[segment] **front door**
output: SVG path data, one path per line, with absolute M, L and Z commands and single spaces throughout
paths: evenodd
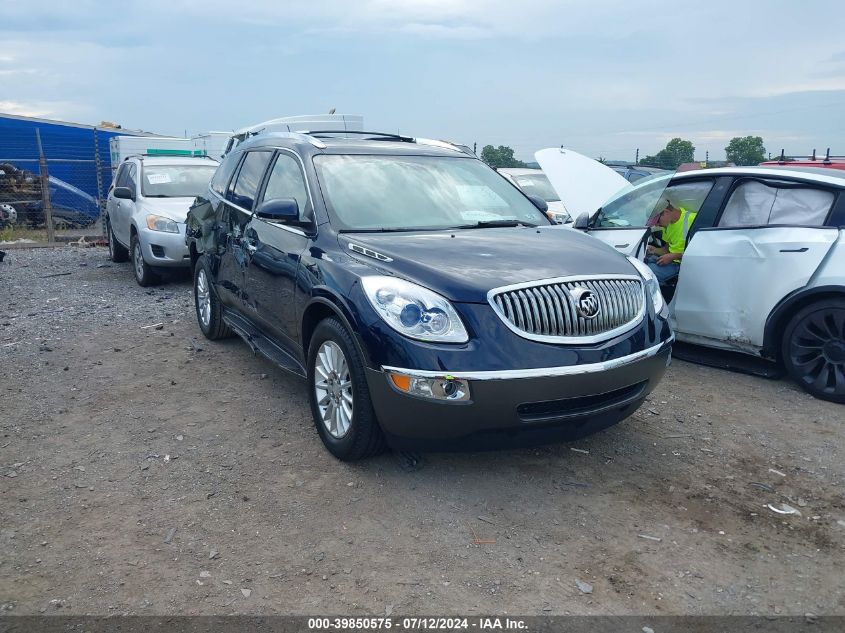
M 244 239 L 246 228 L 252 217 L 255 200 L 267 166 L 273 153 L 266 151 L 253 151 L 246 153 L 236 174 L 230 183 L 226 191 L 221 221 L 220 248 L 220 261 L 217 276 L 217 288 L 221 301 L 239 309 L 244 309 L 244 286 L 248 252 Z
M 302 227 L 308 226 L 313 214 L 306 182 L 298 158 L 286 151 L 279 151 L 271 169 L 257 210 L 262 202 L 277 199 L 296 199 L 300 212 L 299 221 L 289 224 L 274 222 L 255 216 L 246 228 L 245 241 L 249 252 L 246 270 L 246 313 L 256 320 L 260 321 L 274 333 L 281 344 L 294 351 L 298 348 L 299 324 L 296 318 L 295 299 L 300 258 L 311 241 Z
M 755 353 L 762 347 L 766 319 L 778 302 L 790 293 L 807 285 L 838 237 L 838 228 L 824 226 L 834 200 L 833 192 L 807 185 L 760 179 L 742 179 L 734 185 L 716 226 L 699 230 L 692 237 L 684 253 L 675 295 L 671 307 L 678 340 Z

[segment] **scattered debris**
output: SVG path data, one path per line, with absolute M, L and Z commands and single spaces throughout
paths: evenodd
M 584 454 L 590 454 L 590 451 L 585 449 L 581 449 L 572 447 L 570 447 L 570 450 L 576 452 Z
M 390 616 L 392 615 L 393 611 L 393 606 L 394 605 L 390 604 L 386 606 L 385 611 L 385 616 L 389 617 Z
M 252 592 L 252 590 L 247 588 L 241 588 L 241 592 L 245 598 L 249 598 Z
M 662 538 L 644 534 L 638 534 L 638 537 L 649 540 L 659 542 L 663 541 L 662 540 Z
M 209 571 L 203 570 L 199 573 L 200 578 L 209 578 L 211 577 L 211 573 Z
M 768 472 L 775 474 L 782 477 L 788 476 L 784 473 L 778 470 L 771 468 L 769 468 Z
M 220 555 L 219 551 L 215 550 L 212 549 L 209 554 L 209 559 L 216 559 L 220 557 Z
M 797 509 L 789 505 L 785 504 L 781 504 L 781 508 L 776 508 L 771 504 L 767 504 L 767 508 L 774 512 L 778 514 L 785 515 L 795 515 L 802 516 L 801 512 Z
M 578 588 L 583 594 L 593 594 L 593 586 L 589 583 L 577 579 L 575 583 Z
M 483 515 L 478 515 L 478 520 L 487 523 L 491 525 L 495 525 L 494 521 L 491 519 Z
M 654 633 L 654 629 L 651 629 L 653 628 L 647 626 L 643 626 L 642 629 L 642 633 Z
M 170 544 L 175 535 L 177 529 L 176 527 L 172 527 L 170 528 L 169 528 L 165 536 L 164 541 L 165 544 Z
M 140 329 L 150 329 L 148 328 L 162 329 L 164 324 L 162 323 L 157 323 L 148 325 L 144 326 L 141 326 Z
M 749 482 L 749 485 L 773 493 L 775 492 L 775 488 L 770 485 L 764 483 L 758 482 Z
M 484 538 L 479 537 L 471 526 L 469 526 L 472 534 L 472 543 L 476 545 L 487 544 L 495 544 L 497 539 L 490 537 L 482 537 Z
M 71 272 L 62 272 L 60 273 L 56 273 L 40 276 L 40 278 L 50 278 L 54 277 L 71 275 L 73 273 Z

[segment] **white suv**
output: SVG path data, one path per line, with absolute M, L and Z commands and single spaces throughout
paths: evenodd
M 604 165 L 569 150 L 553 148 L 537 151 L 536 157 L 563 200 L 579 228 L 630 256 L 643 259 L 655 219 L 667 202 L 697 214 L 689 229 L 677 278 L 663 289 L 670 302 L 670 321 L 679 341 L 752 355 L 779 362 L 804 389 L 818 398 L 845 403 L 845 175 L 831 169 L 750 167 L 722 168 L 659 175 L 639 181 L 633 186 Z
M 207 157 L 152 156 L 129 156 L 118 169 L 108 195 L 105 226 L 112 261 L 121 262 L 131 259 L 136 280 L 143 287 L 159 282 L 159 268 L 190 267 L 190 259 L 185 242 L 185 221 L 188 211 L 196 196 L 204 192 L 219 163 Z

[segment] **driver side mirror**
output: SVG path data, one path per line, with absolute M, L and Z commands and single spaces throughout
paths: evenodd
M 134 200 L 134 195 L 132 191 L 129 187 L 115 187 L 113 191 L 114 197 L 120 199 Z
M 585 212 L 577 216 L 572 227 L 579 230 L 588 230 L 590 225 L 590 214 Z
M 294 223 L 299 221 L 299 211 L 298 202 L 292 198 L 279 198 L 264 201 L 258 208 L 256 214 L 260 218 L 272 221 L 290 223 Z

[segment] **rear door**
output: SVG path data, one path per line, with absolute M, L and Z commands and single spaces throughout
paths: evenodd
M 302 253 L 311 241 L 299 223 L 293 225 L 270 221 L 254 216 L 245 230 L 245 243 L 248 250 L 246 270 L 246 309 L 253 318 L 260 321 L 274 333 L 279 341 L 290 349 L 297 349 L 299 323 L 296 317 L 295 298 L 298 270 Z M 313 212 L 304 171 L 298 157 L 292 152 L 280 150 L 272 165 L 259 203 L 276 199 L 295 199 L 299 205 L 300 220 L 305 221 L 313 218 Z
M 255 151 L 246 152 L 235 175 L 229 184 L 224 198 L 218 240 L 220 251 L 219 269 L 217 274 L 216 285 L 221 301 L 239 309 L 243 308 L 245 272 L 247 261 L 247 251 L 243 240 L 246 227 L 251 220 L 256 197 L 267 166 L 272 156 L 272 151 Z
M 681 340 L 755 353 L 762 347 L 765 322 L 774 307 L 783 297 L 807 284 L 838 238 L 838 229 L 826 224 L 837 193 L 814 184 L 757 177 L 736 179 L 714 227 L 698 229 L 685 249 L 672 308 L 675 328 Z

